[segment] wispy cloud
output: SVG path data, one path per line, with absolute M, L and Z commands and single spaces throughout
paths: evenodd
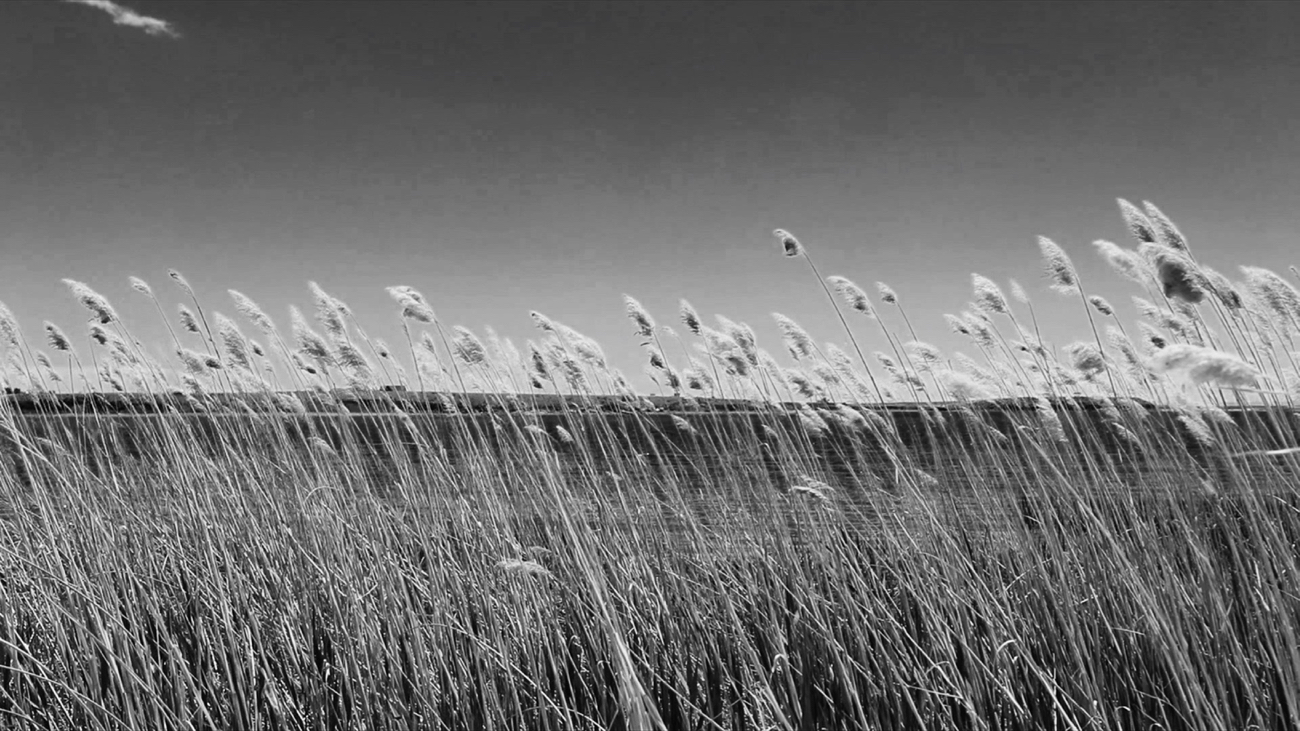
M 156 18 L 142 15 L 109 0 L 64 0 L 69 3 L 84 5 L 104 11 L 112 17 L 115 24 L 140 29 L 150 35 L 163 35 L 179 39 L 179 34 L 169 22 Z

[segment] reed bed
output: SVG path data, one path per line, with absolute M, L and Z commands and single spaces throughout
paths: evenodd
M 799 324 L 778 314 L 783 352 L 778 361 L 743 322 L 704 319 L 684 300 L 674 326 L 663 326 L 633 297 L 624 303 L 658 394 L 639 393 L 591 338 L 535 312 L 538 337 L 524 345 L 444 324 L 416 288 L 389 288 L 405 340 L 396 348 L 368 335 L 347 305 L 312 283 L 312 315 L 294 308 L 286 331 L 243 293 L 229 292 L 237 318 L 210 309 L 178 271 L 169 275 L 181 301 L 171 305 L 142 279 L 130 284 L 166 320 L 175 361 L 153 360 L 106 298 L 77 280 L 67 286 L 93 317 L 84 344 L 47 322 L 43 347 L 27 338 L 11 311 L 0 304 L 8 397 L 0 411 L 0 727 L 74 729 L 1280 729 L 1300 727 L 1299 415 L 1296 409 L 1300 291 L 1278 273 L 1244 266 L 1238 283 L 1198 263 L 1183 235 L 1155 205 L 1119 203 L 1136 248 L 1098 241 L 1095 250 L 1134 286 L 1141 322 L 1123 324 L 1110 303 L 1089 293 L 1064 247 L 1039 240 L 1050 289 L 1077 302 L 1084 340 L 1050 343 L 1024 288 L 974 275 L 970 307 L 944 319 L 972 354 L 946 354 L 919 339 L 899 292 L 820 273 L 804 243 L 778 230 L 776 250 L 806 269 L 845 334 L 841 344 L 815 342 Z

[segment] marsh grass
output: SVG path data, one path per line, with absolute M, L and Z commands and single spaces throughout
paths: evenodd
M 946 320 L 974 349 L 950 357 L 918 339 L 896 292 L 880 284 L 880 311 L 851 280 L 833 276 L 854 358 L 780 317 L 792 363 L 782 367 L 745 325 L 720 316 L 714 329 L 683 301 L 681 339 L 630 296 L 624 302 L 663 396 L 638 395 L 589 337 L 534 312 L 541 335 L 525 347 L 442 324 L 418 291 L 393 287 L 412 367 L 361 330 L 347 305 L 313 284 L 316 325 L 295 308 L 288 337 L 249 298 L 232 291 L 236 308 L 272 345 L 254 346 L 234 320 L 203 307 L 189 282 L 173 271 L 184 298 L 173 367 L 150 361 L 106 299 L 78 281 L 68 286 L 97 319 L 88 371 L 58 325 L 45 324 L 51 347 L 68 356 L 60 395 L 6 307 L 3 326 L 9 379 L 31 393 L 0 405 L 0 727 L 88 729 L 833 729 L 1276 729 L 1300 727 L 1297 550 L 1300 528 L 1294 340 L 1300 326 L 1300 294 L 1280 275 L 1248 267 L 1241 285 L 1197 265 L 1182 234 L 1155 206 L 1120 205 L 1146 256 L 1099 242 L 1103 256 L 1145 291 L 1144 342 L 1133 343 L 1112 310 L 1089 299 L 1061 246 L 1043 244 L 1054 287 L 1083 302 L 1092 339 L 1059 348 L 1044 341 L 1027 293 L 977 276 L 971 308 Z M 858 344 L 878 333 L 886 342 L 878 381 Z M 807 259 L 810 246 L 779 230 L 782 253 Z M 1093 312 L 1117 323 L 1102 339 Z M 131 393 L 101 394 L 101 379 Z

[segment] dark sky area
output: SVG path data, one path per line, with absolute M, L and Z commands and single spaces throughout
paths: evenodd
M 234 313 L 224 290 L 241 289 L 288 327 L 287 305 L 307 306 L 309 278 L 348 302 L 377 335 L 401 340 L 386 284 L 415 285 L 448 324 L 490 325 L 519 342 L 535 335 L 526 313 L 537 309 L 600 340 L 616 365 L 639 376 L 642 360 L 619 296 L 633 293 L 664 323 L 674 324 L 678 298 L 757 326 L 761 345 L 783 352 L 769 312 L 785 312 L 824 340 L 844 338 L 805 264 L 781 257 L 770 230 L 788 228 L 808 246 L 823 273 L 892 284 L 924 340 L 972 350 L 947 333 L 940 314 L 960 311 L 970 298 L 970 272 L 1026 284 L 1058 345 L 1087 335 L 1077 304 L 1045 290 L 1034 237 L 1052 236 L 1074 256 L 1087 286 L 1131 310 L 1128 286 L 1102 266 L 1090 243 L 1101 237 L 1129 245 L 1114 198 L 1151 199 L 1180 225 L 1200 259 L 1234 276 L 1240 263 L 1286 270 L 1298 257 L 1300 140 L 1300 3 L 1183 2 L 639 3 L 267 2 L 127 0 L 123 6 L 173 23 L 181 37 L 149 35 L 94 8 L 59 2 L 0 2 L 0 294 L 34 338 L 44 318 L 78 331 L 85 318 L 59 279 L 82 279 L 106 295 L 162 352 L 165 332 L 147 302 L 127 288 L 127 275 L 141 275 L 172 303 L 166 268 L 182 270 L 212 308 Z M 884 349 L 872 330 L 861 330 L 870 349 Z

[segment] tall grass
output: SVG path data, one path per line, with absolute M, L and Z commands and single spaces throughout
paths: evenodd
M 977 274 L 971 307 L 944 319 L 972 348 L 949 356 L 919 339 L 895 291 L 880 284 L 881 309 L 847 277 L 816 274 L 853 351 L 815 342 L 797 322 L 779 315 L 788 365 L 760 346 L 751 327 L 720 316 L 713 327 L 683 300 L 681 335 L 628 296 L 625 302 L 659 395 L 640 395 L 592 339 L 537 312 L 538 338 L 523 345 L 444 324 L 414 287 L 390 287 L 406 340 L 404 356 L 365 334 L 347 304 L 312 284 L 314 320 L 294 308 L 288 333 L 240 292 L 230 292 L 236 310 L 266 341 L 250 340 L 236 320 L 204 305 L 181 274 L 176 364 L 153 363 L 104 295 L 68 280 L 95 320 L 83 351 L 53 322 L 44 326 L 52 356 L 28 341 L 12 311 L 0 304 L 7 384 L 27 392 L 0 405 L 0 727 L 101 729 L 832 729 L 1275 729 L 1300 727 L 1300 600 L 1296 587 L 1300 514 L 1295 337 L 1300 334 L 1300 291 L 1279 274 L 1246 266 L 1239 284 L 1195 262 L 1183 234 L 1157 208 L 1120 203 L 1138 249 L 1098 242 L 1104 259 L 1141 289 L 1136 343 L 1109 303 L 1086 294 L 1064 248 L 1043 244 L 1052 287 L 1082 302 L 1089 325 L 1081 342 L 1048 343 L 1022 286 L 1011 297 Z M 777 231 L 785 255 L 806 258 L 809 247 Z M 158 292 L 132 280 L 165 319 Z M 862 347 L 877 335 L 886 344 L 872 361 Z

